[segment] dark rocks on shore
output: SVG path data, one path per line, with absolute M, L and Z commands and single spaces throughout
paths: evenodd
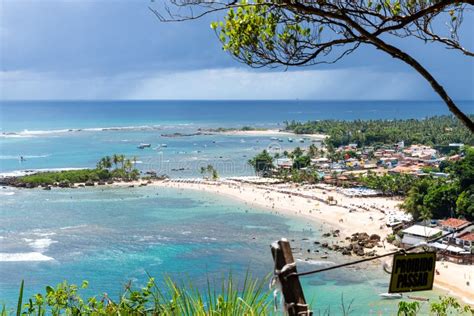
M 71 185 L 69 181 L 62 181 L 58 183 L 58 187 L 63 188 L 69 188 Z
M 89 180 L 85 182 L 85 186 L 95 186 L 95 183 L 93 181 Z
M 380 236 L 376 234 L 371 234 L 373 235 L 370 235 L 369 239 L 372 241 L 377 241 L 377 242 L 381 240 L 381 237 Z

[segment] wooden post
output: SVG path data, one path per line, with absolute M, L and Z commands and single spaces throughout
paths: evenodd
M 275 272 L 280 282 L 285 304 L 285 308 L 287 311 L 289 316 L 311 316 L 312 313 L 306 303 L 303 291 L 298 276 L 288 276 L 289 274 L 297 272 L 296 266 L 291 249 L 290 244 L 287 239 L 283 238 L 280 240 L 272 244 L 271 247 L 273 257 L 275 265 Z

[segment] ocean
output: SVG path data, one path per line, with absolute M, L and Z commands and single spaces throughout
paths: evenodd
M 66 279 L 73 284 L 88 279 L 90 286 L 84 294 L 106 293 L 116 298 L 125 283 L 131 280 L 138 287 L 146 282 L 147 273 L 161 279 L 166 275 L 183 280 L 189 279 L 199 286 L 204 285 L 207 279 L 218 279 L 231 272 L 240 279 L 250 269 L 255 276 L 262 277 L 273 271 L 269 244 L 282 237 L 293 239 L 303 252 L 324 232 L 303 221 L 279 216 L 224 197 L 199 192 L 147 187 L 141 188 L 102 188 L 30 190 L 4 188 L 0 190 L 0 303 L 14 309 L 20 283 L 24 279 L 27 296 L 43 289 L 47 285 L 54 285 Z M 0 174 L 18 174 L 26 170 L 94 167 L 98 158 L 115 153 L 137 158 L 137 167 L 176 177 L 198 177 L 200 167 L 212 163 L 222 176 L 253 175 L 246 161 L 256 153 L 274 145 L 274 141 L 265 136 L 207 135 L 168 137 L 162 135 L 175 133 L 192 134 L 199 128 L 236 127 L 247 125 L 265 128 L 282 128 L 284 120 L 352 119 L 373 119 L 420 118 L 448 113 L 441 102 L 397 102 L 247 101 L 25 101 L 0 103 Z M 324 311 L 329 306 L 336 316 L 340 313 L 341 295 L 348 304 L 353 299 L 354 315 L 393 315 L 397 302 L 380 300 L 377 294 L 387 291 L 389 276 L 376 264 L 370 267 L 341 269 L 303 279 L 304 290 L 315 311 Z M 334 254 L 330 254 L 328 259 L 300 263 L 300 271 L 348 259 Z M 474 113 L 474 102 L 459 102 L 467 113 Z M 295 144 L 286 141 L 277 145 L 284 149 L 291 149 Z M 137 149 L 139 143 L 151 143 L 150 149 Z M 422 294 L 435 297 L 438 291 Z

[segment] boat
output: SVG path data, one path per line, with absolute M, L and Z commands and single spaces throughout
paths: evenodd
M 304 143 L 304 139 L 302 138 L 301 137 L 298 141 L 301 143 Z
M 167 144 L 161 144 L 161 147 L 167 147 Z
M 279 139 L 276 137 L 271 137 L 270 140 L 271 140 L 275 141 Z
M 289 137 L 288 140 L 288 142 L 293 142 L 293 139 Z
M 398 293 L 380 293 L 379 296 L 384 299 L 400 299 L 404 296 L 402 294 Z
M 429 301 L 429 298 L 414 296 L 407 296 L 409 299 L 421 301 Z
M 146 148 L 150 148 L 151 146 L 151 144 L 146 143 L 142 143 L 138 146 L 137 147 L 137 148 L 142 149 Z

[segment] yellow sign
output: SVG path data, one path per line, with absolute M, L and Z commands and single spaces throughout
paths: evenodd
M 418 291 L 431 290 L 433 286 L 436 258 L 436 254 L 433 252 L 426 252 L 424 253 L 416 253 L 398 254 L 394 255 L 392 268 L 391 279 L 389 289 L 389 293 L 396 293 Z

